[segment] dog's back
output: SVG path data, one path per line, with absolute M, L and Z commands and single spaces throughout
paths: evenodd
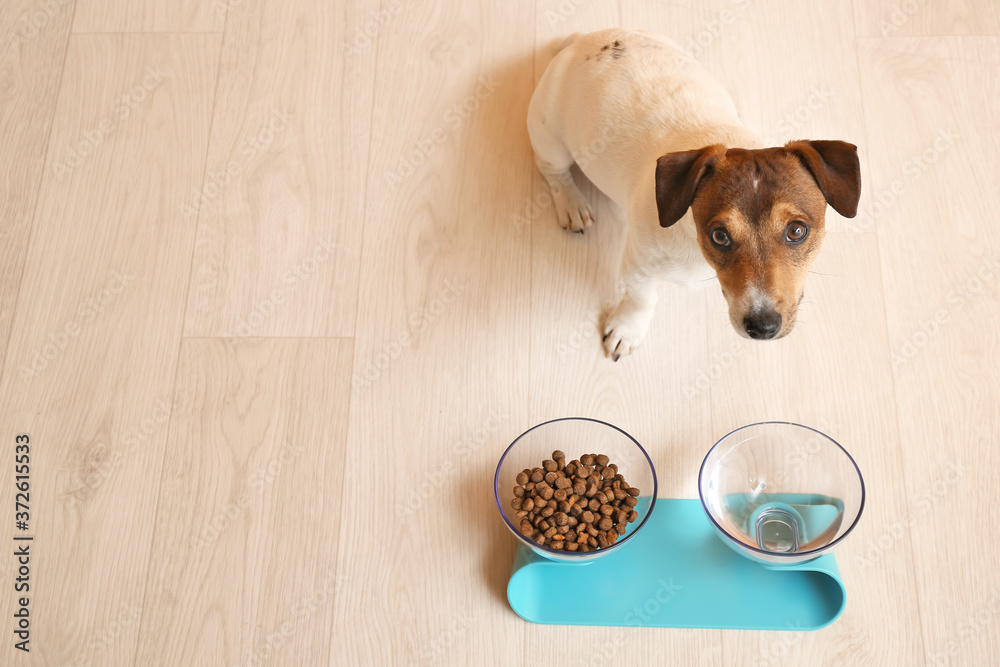
M 633 184 L 620 179 L 621 171 L 601 167 L 635 161 L 654 164 L 657 157 L 666 152 L 684 150 L 705 145 L 705 127 L 730 127 L 741 129 L 737 112 L 726 90 L 673 41 L 645 33 L 620 29 L 610 29 L 593 33 L 571 36 L 546 69 L 533 96 L 529 113 L 545 123 L 568 147 L 582 170 L 600 189 L 623 207 Z M 731 143 L 755 147 L 753 138 L 744 132 Z

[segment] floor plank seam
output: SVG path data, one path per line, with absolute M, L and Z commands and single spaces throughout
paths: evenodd
M 171 413 L 167 426 L 160 466 L 160 477 L 157 498 L 153 513 L 153 528 L 150 532 L 150 539 L 147 552 L 146 579 L 139 608 L 144 609 L 140 617 L 133 654 L 132 665 L 136 665 L 141 641 L 146 605 L 146 594 L 152 582 L 150 567 L 153 561 L 153 551 L 156 535 L 156 519 L 160 508 L 163 484 L 163 472 L 170 440 L 171 428 L 175 421 L 177 382 L 185 338 L 183 334 L 185 328 L 192 281 L 192 276 L 198 228 L 202 212 L 199 210 L 192 236 L 187 286 L 179 320 L 180 333 L 175 354 L 173 380 L 170 394 L 172 398 Z M 209 119 L 209 126 L 206 142 L 201 185 L 203 189 L 211 145 L 221 72 L 222 57 L 225 46 L 225 24 L 229 21 L 226 17 L 222 37 L 219 41 L 219 51 L 216 64 L 216 79 Z

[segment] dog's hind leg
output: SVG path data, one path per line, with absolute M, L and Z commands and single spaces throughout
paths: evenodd
M 574 162 L 572 155 L 560 139 L 553 134 L 545 125 L 545 119 L 532 109 L 529 113 L 528 122 L 528 129 L 538 168 L 550 186 L 560 226 L 565 230 L 582 233 L 590 227 L 594 220 L 593 210 L 574 182 L 570 169 Z

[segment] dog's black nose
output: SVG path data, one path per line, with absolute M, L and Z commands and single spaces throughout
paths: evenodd
M 772 311 L 766 311 L 759 314 L 745 317 L 744 322 L 744 327 L 747 333 L 752 339 L 765 340 L 774 338 L 781 329 L 782 322 L 782 318 L 779 313 Z

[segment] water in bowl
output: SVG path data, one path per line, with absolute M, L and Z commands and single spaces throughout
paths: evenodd
M 738 536 L 748 544 L 769 552 L 790 554 L 810 551 L 821 548 L 834 540 L 838 533 L 844 518 L 844 503 L 839 499 L 824 495 L 800 493 L 768 493 L 757 490 L 751 492 L 728 494 L 724 499 L 726 513 L 729 519 L 737 528 Z

